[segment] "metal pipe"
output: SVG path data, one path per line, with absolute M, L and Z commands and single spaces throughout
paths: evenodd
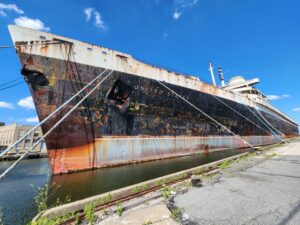
M 218 67 L 218 71 L 221 82 L 221 87 L 224 87 L 225 85 L 224 78 L 221 67 Z

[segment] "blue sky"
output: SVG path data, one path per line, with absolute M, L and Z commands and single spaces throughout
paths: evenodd
M 261 82 L 257 87 L 272 99 L 272 103 L 299 123 L 300 119 L 300 93 L 299 89 L 300 81 L 300 16 L 299 12 L 300 2 L 296 0 L 281 1 L 277 0 L 146 0 L 76 0 L 52 1 L 32 0 L 28 1 L 20 0 L 5 1 L 0 0 L 0 45 L 8 45 L 12 44 L 7 28 L 7 24 L 19 24 L 92 43 L 128 53 L 139 59 L 156 65 L 160 65 L 177 71 L 196 75 L 203 81 L 211 83 L 208 67 L 208 62 L 212 62 L 215 67 L 222 66 L 225 78 L 227 82 L 231 76 L 241 75 L 249 79 L 259 77 Z M 36 114 L 32 104 L 27 87 L 25 83 L 10 89 L 0 91 L 0 120 L 9 124 L 15 121 L 23 124 L 34 123 Z M 20 65 L 14 49 L 0 49 L 0 85 L 13 79 L 20 77 Z

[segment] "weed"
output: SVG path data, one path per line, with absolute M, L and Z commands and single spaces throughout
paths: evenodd
M 161 189 L 164 199 L 168 199 L 169 198 L 171 194 L 171 190 L 169 188 L 166 184 L 163 184 L 162 187 L 162 189 Z
M 221 164 L 219 166 L 220 169 L 225 169 L 230 167 L 231 162 L 227 161 L 226 161 Z
M 112 200 L 112 196 L 111 193 L 107 193 L 109 194 L 106 196 L 106 202 L 110 202 Z
M 147 221 L 141 224 L 144 225 L 148 225 L 153 224 L 152 221 L 148 220 L 150 221 Z
M 179 208 L 174 208 L 176 209 L 172 209 L 171 212 L 171 218 L 172 218 L 177 221 L 178 221 L 179 217 L 179 216 L 181 212 Z
M 130 191 L 133 193 L 138 193 L 140 190 L 138 186 L 136 186 Z
M 159 180 L 155 182 L 155 185 L 158 186 L 162 184 L 163 183 Z
M 67 195 L 64 201 L 62 201 L 58 198 L 57 198 L 55 203 L 54 204 L 50 206 L 51 207 L 49 208 L 58 206 L 71 202 L 71 199 L 69 195 Z
M 111 193 L 108 193 L 108 194 L 101 199 L 100 199 L 98 203 L 100 204 L 104 204 L 110 202 L 112 200 L 112 196 Z
M 143 184 L 142 187 L 143 190 L 146 190 L 150 187 L 146 184 Z
M 122 216 L 123 212 L 123 208 L 122 204 L 118 203 L 117 202 L 116 208 L 117 206 L 117 212 L 118 216 Z
M 95 208 L 95 204 L 93 203 L 89 203 L 84 206 L 84 211 L 85 217 L 89 224 L 91 224 L 95 221 L 96 217 L 94 212 Z
M 71 202 L 71 199 L 69 195 L 66 196 L 65 200 L 62 201 L 58 198 L 57 198 L 55 203 L 49 206 L 48 203 L 49 194 L 49 190 L 52 189 L 51 193 L 52 192 L 56 191 L 60 186 L 54 183 L 50 188 L 47 183 L 44 186 L 35 188 L 32 184 L 31 186 L 34 190 L 35 189 L 36 194 L 34 198 L 35 203 L 37 208 L 37 211 L 40 212 L 48 209 L 52 207 L 61 206 L 59 205 L 65 204 Z
M 47 206 L 48 194 L 48 184 L 47 184 L 42 187 L 40 187 L 36 188 L 36 196 L 34 197 L 35 203 L 37 207 L 37 211 L 40 212 L 45 210 L 49 207 Z
M 69 220 L 69 219 L 74 217 L 74 213 L 70 213 L 70 214 L 52 219 L 44 218 L 40 218 L 36 221 L 28 223 L 28 225 L 58 225 L 64 223 Z

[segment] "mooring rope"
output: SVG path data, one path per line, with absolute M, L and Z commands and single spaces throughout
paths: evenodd
M 266 119 L 259 111 L 259 109 L 258 111 L 255 107 L 255 109 L 265 122 L 272 128 L 276 131 L 284 136 L 286 136 L 286 135 L 277 129 L 267 120 Z
M 222 100 L 211 93 L 210 94 L 210 95 L 226 106 L 241 116 L 249 122 L 255 125 L 267 133 L 273 136 L 273 134 L 256 123 L 252 121 L 248 118 L 239 112 L 223 101 Z
M 54 115 L 58 112 L 66 105 L 69 103 L 86 89 L 99 78 L 109 69 L 105 69 L 104 71 L 91 81 L 83 88 L 74 95 L 64 103 L 61 105 L 54 111 L 50 114 L 38 124 L 26 133 L 19 139 L 13 144 L 8 147 L 7 149 L 0 153 L 0 158 L 3 156 L 19 143 L 39 127 L 46 122 Z
M 217 124 L 226 130 L 233 135 L 237 137 L 241 140 L 242 140 L 244 144 L 246 144 L 250 147 L 254 149 L 256 148 L 247 141 L 243 138 L 237 134 L 236 134 L 224 125 L 220 123 L 212 117 L 210 116 L 206 113 L 197 107 L 189 101 L 187 100 L 179 94 L 161 82 L 162 81 L 156 80 L 157 82 L 165 88 L 173 93 L 187 103 L 195 109 L 204 115 Z
M 0 180 L 8 173 L 23 159 L 27 156 L 29 152 L 33 149 L 46 137 L 70 115 L 78 106 L 98 88 L 113 72 L 112 69 L 95 87 L 91 90 L 74 106 L 57 122 L 36 142 L 35 143 L 34 145 L 17 160 L 8 168 L 0 175 Z
M 18 77 L 10 81 L 0 84 L 0 87 L 7 86 L 7 85 L 12 83 L 22 78 L 23 77 L 19 76 Z
M 272 134 L 273 132 L 273 136 L 274 136 L 279 140 L 282 142 L 284 141 L 284 139 L 273 131 L 271 127 L 263 120 L 259 117 L 251 110 L 250 106 L 246 106 L 248 105 L 244 103 L 244 104 L 249 111 L 263 124 L 269 129 Z M 256 106 L 252 107 L 257 111 L 258 110 L 254 107 Z M 286 135 L 282 133 L 284 137 L 285 135 L 286 137 Z M 250 98 L 249 101 L 251 101 Z
M 1 88 L 0 91 L 1 91 L 9 89 L 19 85 L 25 83 L 25 81 L 22 81 L 17 83 Z

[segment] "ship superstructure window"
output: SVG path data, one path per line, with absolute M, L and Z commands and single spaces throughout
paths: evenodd
M 124 106 L 127 101 L 128 103 L 129 97 L 130 95 L 133 90 L 133 88 L 129 85 L 119 79 L 117 79 L 112 88 L 109 92 L 107 96 L 107 97 L 110 102 L 111 103 L 119 107 L 123 107 Z

